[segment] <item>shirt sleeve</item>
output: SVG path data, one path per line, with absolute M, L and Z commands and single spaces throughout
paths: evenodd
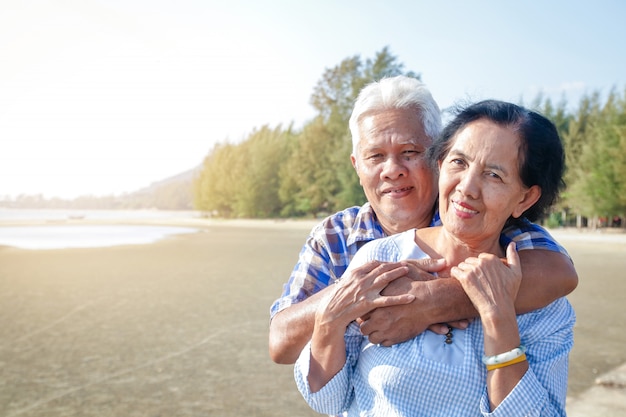
M 331 264 L 329 252 L 323 243 L 315 237 L 315 233 L 313 231 L 307 239 L 301 250 L 296 264 L 287 283 L 283 287 L 283 292 L 280 298 L 273 303 L 270 310 L 270 316 L 273 318 L 275 314 L 292 305 L 302 301 L 326 287 L 337 279 L 328 266 Z
M 559 252 L 569 257 L 567 252 L 550 234 L 546 229 L 525 219 L 521 219 L 517 224 L 506 227 L 501 234 L 500 242 L 502 247 L 506 247 L 512 241 L 516 242 L 517 250 L 540 249 Z
M 528 332 L 533 338 L 526 338 L 522 334 L 522 343 L 526 346 L 529 369 L 513 390 L 495 410 L 490 411 L 488 395 L 486 388 L 480 403 L 481 413 L 485 416 L 497 417 L 520 416 L 565 416 L 568 372 L 568 359 L 573 343 L 573 327 L 575 320 L 574 311 L 565 299 L 561 298 L 542 310 L 521 316 L 520 326 L 527 328 L 533 326 L 534 330 Z
M 348 410 L 354 399 L 354 390 L 352 380 L 353 373 L 358 359 L 361 344 L 363 337 L 358 329 L 357 325 L 353 323 L 349 326 L 345 336 L 346 346 L 346 362 L 341 370 L 323 387 L 318 391 L 312 394 L 308 381 L 308 377 L 310 366 L 310 341 L 305 347 L 301 353 L 294 367 L 294 376 L 298 389 L 309 406 L 318 413 L 336 415 Z

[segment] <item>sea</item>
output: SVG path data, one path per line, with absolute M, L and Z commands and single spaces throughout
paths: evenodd
M 80 224 L 82 220 L 151 219 L 196 218 L 200 217 L 201 213 L 193 211 L 131 210 L 59 210 L 45 209 L 37 210 L 0 208 L 0 241 L 0 246 L 8 246 L 22 249 L 41 250 L 72 248 L 107 247 L 121 245 L 146 244 L 152 243 L 171 235 L 177 234 L 196 233 L 197 229 L 190 227 L 185 227 L 154 225 L 140 225 Z M 27 223 L 37 223 L 37 225 L 31 225 Z

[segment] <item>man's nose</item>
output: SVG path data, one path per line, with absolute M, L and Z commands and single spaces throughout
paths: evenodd
M 408 176 L 408 169 L 404 162 L 400 158 L 394 157 L 389 157 L 385 162 L 382 174 L 384 178 L 395 179 L 404 176 Z

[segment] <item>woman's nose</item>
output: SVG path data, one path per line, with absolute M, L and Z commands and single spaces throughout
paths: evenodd
M 456 189 L 464 195 L 473 198 L 477 198 L 479 194 L 479 180 L 476 175 L 474 175 L 467 170 L 458 183 Z

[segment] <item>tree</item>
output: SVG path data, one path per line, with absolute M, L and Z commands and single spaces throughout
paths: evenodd
M 566 131 L 561 132 L 565 150 L 567 170 L 565 174 L 565 181 L 567 185 L 567 190 L 563 193 L 561 205 L 570 208 L 577 214 L 578 218 L 577 222 L 580 226 L 580 219 L 585 212 L 584 207 L 588 206 L 587 199 L 582 187 L 579 183 L 584 176 L 584 169 L 581 165 L 580 159 L 582 154 L 583 148 L 588 139 L 588 132 L 591 127 L 592 121 L 599 111 L 599 94 L 595 93 L 592 96 L 586 95 L 581 98 L 577 111 L 570 118 Z
M 570 127 L 568 147 L 568 158 L 573 167 L 570 177 L 572 182 L 568 196 L 568 203 L 585 216 L 592 217 L 594 226 L 598 217 L 612 218 L 616 214 L 623 215 L 626 211 L 624 196 L 626 189 L 624 178 L 626 161 L 626 107 L 624 99 L 612 90 L 603 106 L 599 106 L 599 94 L 595 93 L 591 100 L 583 99 L 578 115 Z
M 279 194 L 281 165 L 288 160 L 293 133 L 291 126 L 285 131 L 279 126 L 272 130 L 269 126 L 264 126 L 258 130 L 254 130 L 246 140 L 238 144 L 216 145 L 204 161 L 202 170 L 195 184 L 194 195 L 194 206 L 198 209 L 224 217 L 239 217 L 266 218 L 279 216 L 281 209 Z
M 332 196 L 338 193 L 340 184 L 335 174 L 334 159 L 336 152 L 335 141 L 328 127 L 324 122 L 322 116 L 306 125 L 296 142 L 294 151 L 281 172 L 281 186 L 279 195 L 285 207 L 283 214 L 312 215 L 332 209 Z
M 240 165 L 237 150 L 237 146 L 230 144 L 216 144 L 204 161 L 201 173 L 195 183 L 194 192 L 194 207 L 199 210 L 218 215 L 222 217 L 234 217 L 234 198 L 233 193 L 237 185 L 237 178 L 240 173 Z
M 289 159 L 289 144 L 293 136 L 291 127 L 284 132 L 280 126 L 274 129 L 264 126 L 259 130 L 252 133 L 248 140 L 240 145 L 243 163 L 242 169 L 243 175 L 238 181 L 234 210 L 238 217 L 252 217 L 269 218 L 279 216 L 282 209 L 279 196 L 280 180 L 280 166 Z

